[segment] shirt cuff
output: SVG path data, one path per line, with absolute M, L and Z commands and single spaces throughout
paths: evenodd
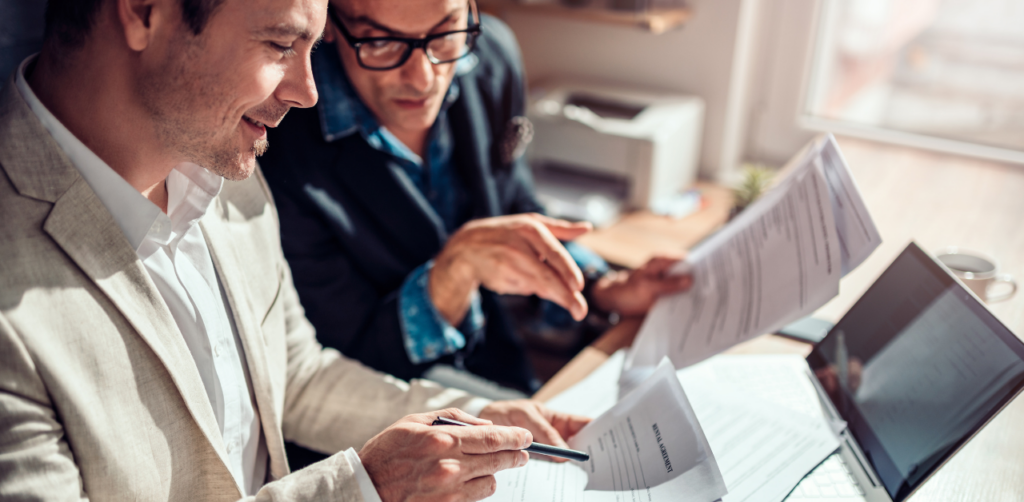
M 419 364 L 433 361 L 445 355 L 451 354 L 466 346 L 465 333 L 474 333 L 483 328 L 485 321 L 478 292 L 474 292 L 466 317 L 458 329 L 446 321 L 437 310 L 430 297 L 428 288 L 429 272 L 435 263 L 431 260 L 412 271 L 407 277 L 401 288 L 399 299 L 399 314 L 406 351 L 412 363 Z
M 608 263 L 593 251 L 586 247 L 573 241 L 564 242 L 564 247 L 587 278 L 595 277 L 599 277 L 609 271 L 609 267 Z
M 383 502 L 374 486 L 372 480 L 362 464 L 360 459 L 354 448 L 349 448 L 343 453 L 352 467 L 363 498 L 365 502 Z

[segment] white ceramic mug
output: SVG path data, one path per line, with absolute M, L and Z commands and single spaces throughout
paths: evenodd
M 993 258 L 981 253 L 950 246 L 937 255 L 936 259 L 942 263 L 949 269 L 980 298 L 987 302 L 998 302 L 1008 299 L 1014 295 L 1017 289 L 1017 283 L 1011 275 L 998 273 L 998 264 Z M 993 295 L 988 291 L 997 283 L 1002 284 L 1004 291 Z

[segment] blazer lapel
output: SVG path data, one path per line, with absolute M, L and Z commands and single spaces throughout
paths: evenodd
M 473 218 L 499 216 L 501 212 L 496 183 L 491 169 L 494 156 L 492 152 L 492 135 L 494 126 L 482 106 L 483 100 L 477 85 L 471 85 L 472 74 L 460 78 L 460 87 L 461 95 L 448 111 L 455 143 L 455 164 L 461 171 L 474 198 Z
M 224 460 L 224 446 L 217 422 L 194 361 L 170 312 L 144 267 L 109 213 L 83 179 L 79 178 L 56 203 L 44 225 L 44 229 L 107 296 L 163 363 L 184 399 L 185 403 L 204 434 Z
M 362 203 L 379 223 L 379 228 L 387 229 L 394 242 L 400 243 L 405 255 L 418 264 L 430 259 L 440 248 L 448 237 L 443 223 L 400 166 L 386 155 L 373 149 L 360 139 L 353 141 L 351 137 L 340 141 L 347 154 L 339 155 L 332 168 L 349 190 L 351 195 Z
M 144 267 L 111 215 L 21 97 L 12 78 L 0 95 L 0 161 L 12 182 L 22 195 L 54 203 L 42 227 L 108 298 L 165 366 L 189 410 L 207 439 L 225 462 L 223 441 L 210 403 L 192 357 L 166 305 Z
M 277 269 L 275 260 L 253 258 L 260 253 L 273 251 L 244 246 L 247 236 L 234 233 L 224 201 L 218 198 L 212 204 L 200 223 L 207 241 L 216 270 L 221 281 L 245 352 L 246 363 L 256 400 L 256 404 L 271 461 L 271 475 L 278 479 L 287 474 L 281 425 L 278 420 L 267 363 L 261 324 L 263 312 L 258 311 L 260 307 L 268 307 L 274 298 L 268 296 L 263 303 L 254 302 L 253 295 L 259 292 L 276 295 L 281 286 L 281 271 Z M 237 253 L 238 249 L 246 249 L 246 257 Z M 268 261 L 272 264 L 269 271 L 263 264 Z

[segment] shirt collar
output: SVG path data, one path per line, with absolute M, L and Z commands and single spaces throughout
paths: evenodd
M 342 65 L 335 44 L 324 43 L 312 55 L 314 77 L 319 95 L 318 108 L 324 140 L 330 142 L 358 132 L 377 149 L 382 147 L 374 144 L 372 137 L 381 131 L 390 136 L 385 128 L 380 127 L 375 117 L 360 99 L 352 86 Z M 477 66 L 479 60 L 475 53 L 456 61 L 455 77 L 460 77 L 469 73 Z M 441 113 L 445 111 L 458 99 L 460 92 L 457 78 L 453 79 L 442 104 Z
M 33 92 L 24 76 L 26 68 L 35 59 L 35 54 L 25 59 L 17 69 L 16 86 L 29 107 L 65 153 L 70 161 L 107 209 L 134 249 L 138 250 L 144 240 L 148 237 L 162 244 L 168 244 L 175 234 L 182 234 L 201 217 L 222 188 L 224 179 L 197 165 L 185 163 L 175 167 L 167 179 L 168 201 L 168 214 L 164 214 L 160 209 L 141 194 L 69 131 L 43 104 Z

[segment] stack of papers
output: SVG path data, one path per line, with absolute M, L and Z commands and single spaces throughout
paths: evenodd
M 689 291 L 660 299 L 650 311 L 627 359 L 623 383 L 627 389 L 642 379 L 667 354 L 678 369 L 701 361 L 743 341 L 774 331 L 795 320 L 808 315 L 838 294 L 840 278 L 865 260 L 882 241 L 832 135 L 817 139 L 780 172 L 776 185 L 716 234 L 691 251 L 686 262 L 679 265 L 676 272 L 692 272 L 695 284 Z
M 492 501 L 621 501 L 625 500 L 714 502 L 726 493 L 725 483 L 711 448 L 688 401 L 674 369 L 666 358 L 651 376 L 618 403 L 612 402 L 592 422 L 569 441 L 570 447 L 590 453 L 590 461 L 582 463 L 554 463 L 533 459 L 523 468 L 499 472 L 496 476 L 499 485 Z M 575 387 L 577 395 L 615 384 L 617 375 L 604 371 L 595 373 L 603 378 L 590 378 Z M 612 363 L 621 369 L 622 356 Z M 577 398 L 571 398 L 565 404 L 572 405 Z
M 720 471 L 728 493 L 721 497 L 724 502 L 762 501 L 770 502 L 783 500 L 804 476 L 839 447 L 838 439 L 820 409 L 815 392 L 807 378 L 806 365 L 800 357 L 776 356 L 719 356 L 672 375 L 680 382 L 710 450 L 706 452 Z M 585 464 L 569 463 L 560 464 L 531 460 L 525 468 L 497 473 L 498 489 L 491 501 L 527 501 L 542 500 L 588 502 L 609 500 L 624 501 L 715 500 L 713 493 L 699 493 L 681 480 L 671 480 L 660 485 L 627 484 L 612 491 L 592 491 L 587 479 L 598 473 L 588 471 Z M 625 351 L 619 351 L 587 378 L 548 402 L 552 409 L 606 419 L 605 413 L 617 406 L 618 380 L 625 358 Z M 770 382 L 787 388 L 787 392 L 763 398 L 761 382 Z M 652 375 L 628 397 L 659 378 Z M 574 438 L 570 445 L 579 446 L 587 442 Z M 656 405 L 660 408 L 670 401 L 662 397 Z M 608 428 L 602 424 L 593 431 Z
M 838 433 L 846 424 L 831 423 L 823 412 L 804 360 L 798 356 L 743 356 L 721 355 L 685 369 L 678 373 L 721 466 L 729 493 L 723 500 L 727 502 L 755 501 L 774 502 L 783 500 L 803 477 L 839 448 Z
M 660 299 L 652 309 L 628 353 L 620 351 L 587 378 L 547 403 L 551 408 L 597 418 L 568 443 L 592 455 L 588 463 L 529 462 L 525 468 L 497 473 L 498 488 L 493 501 L 662 501 L 673 500 L 741 502 L 783 500 L 804 476 L 839 448 L 838 433 L 846 424 L 831 422 L 822 410 L 805 361 L 800 358 L 772 356 L 726 356 L 710 357 L 738 343 L 772 331 L 811 313 L 838 293 L 840 278 L 863 262 L 882 241 L 832 135 L 817 138 L 780 172 L 776 185 L 714 236 L 695 248 L 675 272 L 692 272 L 695 284 L 689 291 Z

